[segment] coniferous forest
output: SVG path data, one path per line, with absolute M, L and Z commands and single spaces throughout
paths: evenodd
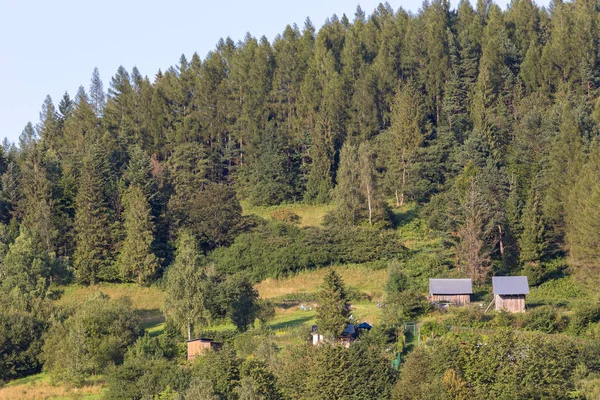
M 528 0 L 513 0 L 505 10 L 488 0 L 463 1 L 453 10 L 447 0 L 432 0 L 414 14 L 383 3 L 369 15 L 358 7 L 354 16 L 333 16 L 317 31 L 308 18 L 303 27 L 289 26 L 272 41 L 247 34 L 243 40 L 222 39 L 203 59 L 196 53 L 149 77 L 122 67 L 105 83 L 97 69 L 77 93 L 43 101 L 38 124 L 27 123 L 16 145 L 5 141 L 0 151 L 0 384 L 43 371 L 55 384 L 84 385 L 100 375 L 108 399 L 450 399 L 599 398 L 600 386 L 600 3 L 594 0 L 554 1 L 545 9 Z M 366 271 L 388 271 L 379 294 L 370 294 L 383 303 L 376 325 L 350 346 L 309 346 L 310 325 L 294 327 L 291 340 L 281 341 L 270 324 L 280 303 L 263 298 L 255 286 L 266 279 L 283 279 L 328 268 L 318 295 L 284 300 L 317 303 L 316 322 L 325 336 L 337 337 L 350 318 L 350 304 L 368 300 L 330 267 L 358 265 Z M 73 287 L 97 286 L 155 288 L 165 296 L 161 311 L 167 319 L 159 335 L 152 334 L 130 300 L 96 293 L 69 309 L 60 303 Z M 533 292 L 524 314 L 484 311 L 491 299 L 491 276 L 526 275 Z M 472 278 L 476 305 L 439 311 L 427 302 L 428 277 Z M 225 342 L 224 348 L 186 364 L 184 342 L 204 334 Z M 305 224 L 293 210 L 297 205 L 324 213 L 320 224 Z M 419 330 L 403 332 L 408 321 L 418 321 Z M 231 324 L 229 331 L 209 330 L 220 324 Z M 247 210 L 267 210 L 268 217 Z

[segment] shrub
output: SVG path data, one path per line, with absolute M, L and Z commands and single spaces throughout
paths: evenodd
M 300 222 L 300 218 L 297 214 L 292 211 L 288 209 L 284 209 L 280 210 L 277 210 L 272 213 L 271 214 L 271 218 L 278 221 L 285 222 L 293 224 L 299 224 Z
M 537 307 L 527 312 L 525 319 L 525 327 L 530 330 L 534 330 L 549 334 L 557 331 L 561 328 L 561 324 L 559 316 L 556 310 L 550 306 L 540 306 L 542 307 Z
M 238 236 L 231 247 L 216 249 L 210 257 L 216 264 L 219 271 L 226 273 L 246 271 L 255 282 L 270 277 L 282 277 L 294 272 L 336 264 L 372 262 L 378 260 L 389 260 L 402 256 L 406 249 L 401 245 L 393 232 L 360 227 L 339 230 L 334 228 L 322 229 L 313 227 L 301 229 L 289 224 L 278 222 L 270 222 Z
M 475 327 L 479 328 L 483 327 L 485 323 L 491 317 L 488 315 L 486 315 L 483 308 L 477 305 L 473 304 L 468 306 L 458 307 L 452 307 L 451 318 L 450 316 L 449 322 L 453 325 L 463 327 Z
M 110 364 L 121 364 L 126 350 L 143 332 L 140 319 L 134 313 L 128 298 L 121 298 L 113 302 L 106 294 L 99 292 L 92 295 L 80 305 L 74 313 L 63 322 L 56 323 L 49 331 L 43 347 L 42 357 L 45 362 L 44 367 L 50 374 L 53 381 L 62 381 L 80 385 L 92 374 L 102 373 Z
M 42 334 L 46 327 L 46 323 L 32 314 L 27 312 L 11 311 L 0 311 L 0 382 L 17 378 L 37 372 L 41 369 L 41 364 L 38 358 L 43 343 L 41 339 Z
M 600 321 L 600 301 L 595 303 L 586 303 L 576 308 L 574 313 L 571 319 L 569 329 L 572 333 L 579 334 L 583 333 L 588 326 L 596 322 Z

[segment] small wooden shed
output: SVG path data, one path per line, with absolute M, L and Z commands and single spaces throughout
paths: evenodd
M 192 361 L 198 355 L 200 355 L 209 350 L 212 349 L 216 351 L 220 350 L 222 346 L 222 343 L 212 341 L 212 339 L 200 338 L 188 341 L 187 342 L 187 357 L 188 361 Z
M 495 309 L 499 311 L 503 309 L 512 312 L 524 312 L 526 295 L 529 294 L 529 290 L 528 281 L 526 276 L 509 276 L 505 277 L 492 277 L 492 286 L 494 295 Z
M 473 292 L 472 287 L 472 279 L 430 279 L 429 284 L 429 301 L 434 302 L 442 302 L 460 305 L 469 304 L 471 299 L 470 297 Z

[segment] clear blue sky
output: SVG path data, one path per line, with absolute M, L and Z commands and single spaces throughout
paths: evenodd
M 159 68 L 164 69 L 177 63 L 181 54 L 190 58 L 195 51 L 203 58 L 216 44 L 220 38 L 229 36 L 236 42 L 244 37 L 247 31 L 257 38 L 265 35 L 270 41 L 289 24 L 296 23 L 302 27 L 306 17 L 310 17 L 317 28 L 334 13 L 340 16 L 345 13 L 351 20 L 358 3 L 368 15 L 380 2 L 373 0 L 303 0 L 297 1 L 275 0 L 231 1 L 158 1 L 106 0 L 95 2 L 83 0 L 0 0 L 0 140 L 6 137 L 15 143 L 28 120 L 35 124 L 39 121 L 39 110 L 48 93 L 56 105 L 66 90 L 73 98 L 80 84 L 88 89 L 93 68 L 98 66 L 106 91 L 112 76 L 121 64 L 129 71 L 136 65 L 141 73 L 152 78 Z M 417 13 L 421 0 L 390 0 L 394 11 L 400 7 Z M 506 0 L 499 0 L 498 4 L 505 8 Z M 458 0 L 453 0 L 451 5 L 456 6 Z

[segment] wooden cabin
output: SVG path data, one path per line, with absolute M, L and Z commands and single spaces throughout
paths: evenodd
M 508 276 L 506 277 L 492 277 L 492 286 L 494 295 L 495 309 L 499 311 L 503 309 L 510 312 L 525 312 L 525 305 L 526 295 L 529 294 L 529 290 L 528 281 L 526 276 Z
M 471 294 L 473 293 L 472 286 L 472 279 L 430 279 L 429 284 L 429 301 L 439 303 L 449 303 L 459 305 L 469 304 L 471 301 Z
M 212 349 L 216 351 L 220 350 L 222 346 L 222 343 L 212 341 L 211 339 L 199 338 L 187 342 L 187 357 L 188 361 L 194 360 L 196 356 L 200 355 L 209 350 Z

